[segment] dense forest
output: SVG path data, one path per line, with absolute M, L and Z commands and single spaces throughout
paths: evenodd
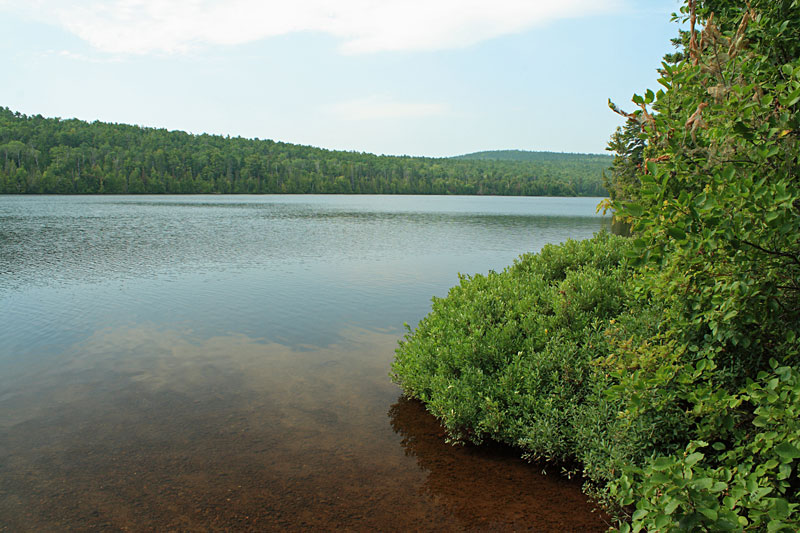
M 337 151 L 265 140 L 204 135 L 127 125 L 23 115 L 0 107 L 0 193 L 12 194 L 35 193 L 61 194 L 222 193 L 478 194 L 485 195 L 570 196 L 606 196 L 601 173 L 612 164 L 610 156 L 524 152 L 529 157 L 488 157 L 478 154 L 456 158 L 431 158 L 400 156 L 380 156 L 364 153 Z
M 539 254 L 527 254 L 503 271 L 463 278 L 399 344 L 392 375 L 408 396 L 422 400 L 456 441 L 498 440 L 517 446 L 525 456 L 583 475 L 587 492 L 615 516 L 620 531 L 800 531 L 800 138 L 800 3 L 796 0 L 686 0 L 675 17 L 685 28 L 674 41 L 677 49 L 660 64 L 659 90 L 634 95 L 630 112 L 610 104 L 627 122 L 613 134 L 609 146 L 617 154 L 606 178 L 611 198 L 604 204 L 630 229 L 631 238 L 601 234 L 590 240 L 546 246 Z
M 558 162 L 567 165 L 586 165 L 599 164 L 603 168 L 609 167 L 612 156 L 605 154 L 586 154 L 540 151 L 508 150 L 491 150 L 472 153 L 453 157 L 453 159 L 509 161 L 546 162 Z

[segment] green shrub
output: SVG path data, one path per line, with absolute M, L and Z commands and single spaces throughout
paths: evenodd
M 496 439 L 516 445 L 529 457 L 580 463 L 591 493 L 618 515 L 620 530 L 800 531 L 800 178 L 800 10 L 797 0 L 688 0 L 680 16 L 691 20 L 682 51 L 662 64 L 661 90 L 633 96 L 638 108 L 613 143 L 627 151 L 610 171 L 614 216 L 631 226 L 635 237 L 628 242 L 602 234 L 589 241 L 546 247 L 540 254 L 526 256 L 502 273 L 463 279 L 400 344 L 392 375 L 409 395 L 422 399 L 456 439 Z
M 574 420 L 592 387 L 592 361 L 607 350 L 606 321 L 626 311 L 626 292 L 632 275 L 624 257 L 630 243 L 625 239 L 602 233 L 592 239 L 547 246 L 538 254 L 526 254 L 503 272 L 466 277 L 442 299 L 434 298 L 431 312 L 400 343 L 391 374 L 407 395 L 421 399 L 432 413 L 440 419 L 452 439 L 480 442 L 487 438 L 519 446 L 528 456 L 565 461 L 576 457 Z
M 741 530 L 796 531 L 800 526 L 798 495 L 800 484 L 797 469 L 800 452 L 800 372 L 773 360 L 771 372 L 763 372 L 736 393 L 716 392 L 708 395 L 724 415 L 739 415 L 737 423 L 711 441 L 693 440 L 677 453 L 653 457 L 641 467 L 628 468 L 622 476 L 610 484 L 608 493 L 620 502 L 632 506 L 632 525 L 623 524 L 623 531 L 658 530 L 662 531 L 685 530 L 724 531 Z
M 636 234 L 632 262 L 637 264 L 654 299 L 664 303 L 665 311 L 658 334 L 624 346 L 625 336 L 615 337 L 616 355 L 608 364 L 607 401 L 619 407 L 618 422 L 637 428 L 645 419 L 659 427 L 660 440 L 648 449 L 650 457 L 633 457 L 617 479 L 611 479 L 604 497 L 622 508 L 633 506 L 629 518 L 632 529 L 670 529 L 795 531 L 800 523 L 797 465 L 797 373 L 800 366 L 800 186 L 800 114 L 800 10 L 795 0 L 707 0 L 687 3 L 679 16 L 689 20 L 684 51 L 673 64 L 662 64 L 659 92 L 633 96 L 639 110 L 629 115 L 641 152 L 642 166 L 633 167 L 640 190 L 631 192 L 629 175 L 621 183 L 628 196 L 612 203 L 617 215 L 627 218 Z

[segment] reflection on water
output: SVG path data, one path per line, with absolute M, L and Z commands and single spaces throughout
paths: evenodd
M 590 236 L 609 222 L 595 214 L 596 198 L 405 197 L 167 196 L 155 197 L 0 197 L 0 303 L 13 310 L 0 332 L 0 365 L 4 356 L 23 352 L 37 359 L 101 328 L 150 322 L 186 325 L 209 336 L 237 332 L 253 337 L 263 337 L 289 345 L 323 345 L 340 340 L 338 331 L 353 326 L 400 332 L 403 322 L 414 324 L 427 312 L 431 295 L 443 296 L 461 273 L 469 274 L 504 268 L 523 252 L 539 250 L 545 243 Z
M 0 506 L 0 531 L 123 530 L 297 530 L 310 529 L 403 530 L 526 529 L 549 531 L 605 529 L 602 515 L 594 514 L 576 484 L 542 476 L 507 449 L 447 446 L 435 421 L 413 402 L 398 400 L 399 390 L 389 382 L 388 371 L 403 321 L 413 323 L 428 311 L 430 295 L 444 295 L 458 274 L 500 269 L 521 252 L 538 249 L 546 242 L 588 236 L 606 222 L 593 214 L 593 200 L 384 198 L 220 197 L 20 198 L 0 197 Z
M 466 529 L 603 530 L 603 517 L 592 513 L 576 484 L 540 475 L 511 451 L 499 448 L 452 447 L 444 443 L 440 427 L 417 403 L 397 399 L 398 390 L 384 378 L 397 336 L 364 331 L 347 332 L 347 342 L 312 351 L 301 351 L 240 335 L 202 339 L 187 331 L 164 330 L 153 326 L 102 331 L 67 350 L 59 372 L 29 375 L 4 388 L 0 451 L 0 523 L 10 530 L 223 528 L 250 529 L 358 528 L 402 531 L 412 529 L 453 530 Z
M 483 530 L 514 531 L 533 529 L 540 531 L 602 531 L 608 517 L 598 511 L 592 511 L 579 491 L 579 483 L 569 482 L 556 476 L 549 477 L 538 472 L 535 467 L 519 459 L 518 451 L 501 445 L 465 446 L 458 447 L 443 445 L 444 432 L 433 416 L 427 413 L 420 402 L 401 397 L 390 408 L 389 415 L 393 428 L 402 438 L 401 443 L 407 456 L 415 457 L 420 468 L 428 474 L 421 488 L 427 496 L 448 509 L 463 527 Z M 427 524 L 425 529 L 436 529 L 436 524 Z

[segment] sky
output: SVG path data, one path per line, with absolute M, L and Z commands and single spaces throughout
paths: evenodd
M 200 0 L 0 0 L 0 105 L 25 114 L 122 123 L 184 131 L 266 139 L 326 148 L 381 154 L 443 157 L 485 150 L 512 149 L 603 154 L 609 137 L 622 120 L 606 106 L 609 98 L 629 110 L 631 96 L 657 86 L 657 69 L 679 27 L 669 19 L 682 3 L 677 0 Z

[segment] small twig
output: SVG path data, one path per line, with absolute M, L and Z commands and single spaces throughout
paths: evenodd
M 759 245 L 745 240 L 737 239 L 740 243 L 745 244 L 761 251 L 768 254 L 787 258 L 791 260 L 796 264 L 800 265 L 800 257 L 794 255 L 790 253 L 767 249 Z
M 800 287 L 794 286 L 788 286 L 780 285 L 776 285 L 776 288 L 784 290 L 795 291 L 800 291 Z

